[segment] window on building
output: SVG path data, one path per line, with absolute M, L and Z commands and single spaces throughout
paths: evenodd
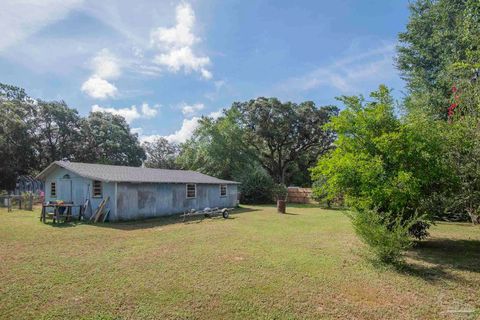
M 227 185 L 225 184 L 221 184 L 220 187 L 220 196 L 223 197 L 227 196 Z
M 102 197 L 102 181 L 94 180 L 93 182 L 93 186 L 92 190 L 93 194 L 93 197 Z
M 51 182 L 50 196 L 53 198 L 57 197 L 56 196 L 56 184 L 55 182 Z
M 186 186 L 186 190 L 187 198 L 195 198 L 196 196 L 196 185 L 194 184 L 187 184 Z

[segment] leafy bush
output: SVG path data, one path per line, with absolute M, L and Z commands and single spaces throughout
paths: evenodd
M 239 187 L 241 196 L 240 197 L 240 202 L 246 204 L 259 204 L 272 203 L 274 198 L 273 191 L 274 183 L 272 179 L 264 169 L 258 167 L 251 170 L 246 171 L 237 176 L 236 179 L 238 181 L 242 183 Z
M 281 184 L 274 184 L 272 188 L 272 193 L 274 197 L 275 200 L 286 200 L 286 199 L 288 195 L 288 189 L 285 185 L 280 183 Z
M 410 232 L 411 227 L 421 221 L 416 218 L 403 223 L 400 217 L 392 219 L 391 214 L 382 214 L 375 210 L 365 210 L 363 211 L 357 211 L 350 215 L 355 230 L 363 242 L 369 246 L 369 248 L 381 262 L 388 263 L 395 263 L 401 260 L 403 252 L 412 246 L 413 242 Z

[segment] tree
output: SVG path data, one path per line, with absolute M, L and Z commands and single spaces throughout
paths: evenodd
M 184 169 L 196 170 L 206 174 L 212 175 L 220 178 L 233 180 L 241 176 L 244 171 L 248 171 L 255 167 L 256 161 L 253 148 L 248 143 L 245 138 L 245 131 L 240 125 L 240 115 L 237 109 L 232 108 L 224 111 L 221 117 L 217 119 L 204 117 L 199 121 L 199 125 L 191 138 L 181 146 L 181 152 L 176 162 Z
M 144 163 L 146 167 L 152 168 L 175 169 L 179 169 L 175 162 L 179 152 L 179 148 L 176 144 L 171 143 L 166 139 L 162 137 L 158 137 L 152 142 L 144 142 L 142 145 L 147 155 L 147 159 Z
M 13 190 L 15 185 L 17 175 L 27 174 L 35 170 L 37 166 L 36 151 L 34 147 L 34 137 L 36 110 L 34 100 L 27 96 L 24 90 L 20 88 L 0 83 L 0 183 L 0 189 Z
M 130 133 L 130 128 L 123 117 L 109 113 L 97 112 L 92 112 L 87 118 L 82 120 L 80 132 L 81 136 L 81 143 L 78 150 L 75 155 L 75 160 L 84 162 L 110 164 L 117 165 L 140 166 L 146 158 L 145 152 L 138 141 L 138 135 Z
M 372 102 L 365 102 L 364 97 L 342 97 L 338 99 L 345 104 L 345 108 L 338 116 L 333 118 L 328 127 L 338 133 L 336 148 L 320 159 L 317 165 L 312 171 L 313 179 L 320 182 L 321 187 L 315 192 L 326 195 L 327 200 L 332 200 L 339 194 L 343 194 L 348 205 L 359 212 L 374 210 L 384 217 L 386 225 L 394 224 L 400 216 L 400 223 L 408 222 L 418 214 L 433 216 L 428 205 L 430 196 L 446 188 L 451 178 L 446 160 L 442 155 L 444 148 L 444 140 L 441 133 L 445 131 L 446 123 L 442 121 L 433 122 L 422 114 L 411 115 L 407 118 L 400 119 L 396 115 L 389 89 L 381 85 L 379 90 L 371 94 Z
M 479 49 L 480 45 L 480 6 L 478 0 L 419 0 L 410 5 L 410 16 L 406 31 L 399 34 L 399 40 L 401 44 L 398 48 L 397 66 L 406 82 L 411 94 L 408 98 L 410 107 L 419 107 L 432 114 L 439 119 L 446 119 L 451 95 L 451 88 L 456 79 L 451 75 L 451 68 L 454 63 L 465 62 L 471 65 L 470 74 L 480 61 Z
M 277 183 L 287 184 L 288 180 L 288 170 L 305 153 L 313 151 L 317 155 L 321 155 L 330 149 L 335 136 L 332 130 L 323 130 L 323 125 L 327 123 L 331 117 L 337 114 L 338 109 L 332 106 L 317 108 L 313 102 L 305 102 L 297 104 L 291 102 L 281 103 L 277 98 L 258 98 L 246 102 L 233 104 L 232 108 L 240 113 L 240 125 L 245 131 L 244 137 L 249 145 L 255 150 L 256 159 Z
M 69 108 L 64 101 L 54 101 L 50 102 L 39 100 L 37 104 L 37 114 L 35 123 L 36 129 L 36 139 L 40 168 L 44 168 L 53 161 L 65 159 L 75 159 L 75 153 L 78 148 L 78 144 L 80 140 L 80 117 L 77 110 Z

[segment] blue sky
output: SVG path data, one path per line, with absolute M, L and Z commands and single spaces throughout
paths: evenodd
M 272 96 L 297 102 L 312 100 L 318 105 L 336 104 L 334 97 L 344 94 L 367 94 L 383 82 L 393 88 L 396 98 L 402 98 L 403 83 L 393 65 L 397 34 L 404 30 L 408 15 L 408 2 L 404 0 L 268 1 L 209 0 L 175 1 L 122 1 L 56 0 L 5 0 L 0 11 L 0 81 L 25 88 L 33 97 L 49 100 L 63 99 L 83 115 L 93 110 L 111 112 L 125 116 L 131 127 L 144 141 L 162 135 L 175 142 L 181 142 L 190 136 L 200 115 L 218 116 L 218 111 L 236 101 L 242 101 L 261 96 Z

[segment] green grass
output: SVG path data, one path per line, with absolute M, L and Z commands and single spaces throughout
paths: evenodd
M 346 319 L 474 319 L 480 316 L 480 228 L 460 223 L 440 223 L 431 230 L 432 237 L 409 252 L 404 269 L 376 266 L 370 261 L 368 253 L 353 232 L 349 220 L 339 211 L 326 211 L 313 206 L 289 206 L 285 215 L 277 214 L 271 206 L 249 206 L 239 210 L 228 219 L 216 218 L 185 222 L 172 218 L 130 223 L 106 224 L 69 224 L 57 226 L 39 223 L 38 212 L 0 210 L 0 319 L 94 318 L 147 319 L 253 319 L 341 318 Z

